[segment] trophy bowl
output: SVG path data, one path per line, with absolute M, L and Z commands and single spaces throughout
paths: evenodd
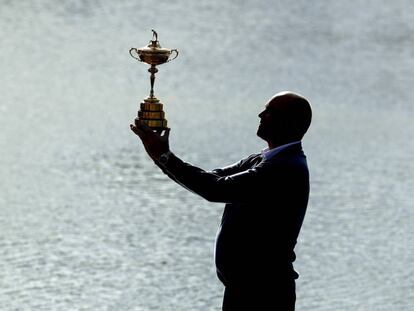
M 138 55 L 139 60 L 146 63 L 150 65 L 158 65 L 163 64 L 172 60 L 176 58 L 179 52 L 175 49 L 170 50 L 165 48 L 161 48 L 157 41 L 151 41 L 150 45 L 142 48 L 136 49 L 133 48 L 130 54 L 135 58 L 137 58 L 131 53 L 134 52 Z M 176 56 L 170 59 L 173 52 L 175 52 Z M 155 46 L 154 47 L 154 42 L 157 42 Z

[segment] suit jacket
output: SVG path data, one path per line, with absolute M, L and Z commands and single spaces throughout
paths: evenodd
M 254 154 L 233 165 L 208 172 L 184 162 L 173 154 L 164 166 L 157 164 L 169 177 L 189 190 L 212 202 L 222 202 L 226 203 L 220 227 L 217 234 L 215 252 L 215 260 L 218 276 L 224 285 L 246 286 L 296 279 L 299 275 L 294 271 L 292 263 L 295 259 L 294 249 L 307 207 L 309 192 L 309 174 L 305 155 L 302 150 L 301 144 L 295 144 L 284 149 L 269 160 L 262 159 L 261 154 Z

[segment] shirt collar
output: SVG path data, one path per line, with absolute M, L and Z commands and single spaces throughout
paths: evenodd
M 278 153 L 284 149 L 290 146 L 301 143 L 300 139 L 299 141 L 297 141 L 285 144 L 272 149 L 266 148 L 261 151 L 262 158 L 265 160 L 268 160 L 275 156 Z

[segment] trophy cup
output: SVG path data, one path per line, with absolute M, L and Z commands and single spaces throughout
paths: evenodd
M 129 52 L 131 56 L 141 62 L 145 62 L 151 66 L 148 70 L 150 74 L 150 81 L 151 87 L 149 97 L 145 98 L 140 104 L 140 109 L 138 112 L 138 120 L 142 121 L 155 131 L 161 132 L 167 128 L 167 121 L 165 118 L 165 114 L 163 110 L 163 104 L 154 95 L 154 87 L 155 75 L 158 71 L 157 66 L 168 62 L 174 59 L 178 56 L 178 51 L 175 49 L 171 49 L 161 48 L 160 44 L 158 40 L 158 35 L 156 31 L 152 30 L 153 34 L 153 38 L 149 42 L 147 46 L 140 48 L 131 48 Z M 173 52 L 175 52 L 175 57 L 170 58 Z

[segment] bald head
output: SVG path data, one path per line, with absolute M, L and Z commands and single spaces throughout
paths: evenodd
M 277 145 L 293 141 L 301 140 L 304 135 L 310 126 L 312 115 L 311 107 L 307 99 L 300 95 L 289 91 L 285 91 L 276 94 L 269 100 L 264 111 L 259 114 L 261 121 L 257 134 L 262 138 L 269 142 L 270 141 Z

